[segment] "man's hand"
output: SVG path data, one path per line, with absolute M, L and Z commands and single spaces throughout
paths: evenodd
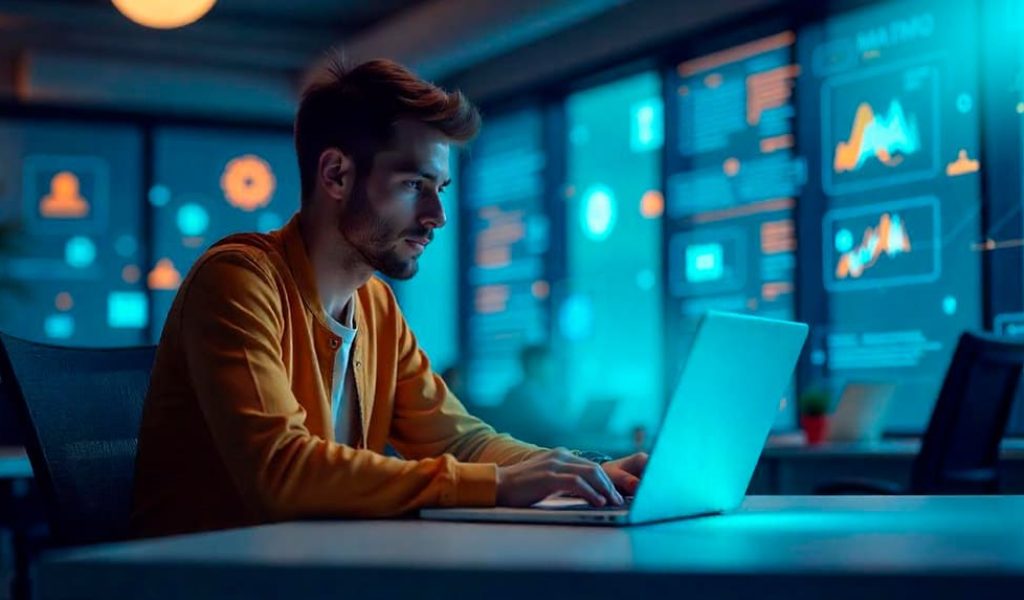
M 527 507 L 555 493 L 565 493 L 580 497 L 595 506 L 621 505 L 624 501 L 607 473 L 600 465 L 576 456 L 564 448 L 551 450 L 520 463 L 498 468 L 497 502 L 498 506 Z M 608 465 L 621 461 L 611 461 Z
M 606 462 L 601 465 L 603 470 L 621 494 L 634 496 L 641 477 L 648 461 L 648 454 L 641 452 L 619 459 Z

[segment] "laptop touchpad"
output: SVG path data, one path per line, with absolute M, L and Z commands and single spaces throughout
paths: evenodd
M 571 497 L 559 495 L 552 495 L 532 505 L 532 508 L 551 510 L 585 508 L 590 506 L 588 502 L 581 498 Z

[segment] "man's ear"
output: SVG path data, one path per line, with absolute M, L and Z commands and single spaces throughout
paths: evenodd
M 329 197 L 343 202 L 347 199 L 353 188 L 355 177 L 355 165 L 350 156 L 336 148 L 327 148 L 320 155 L 317 172 L 319 183 Z

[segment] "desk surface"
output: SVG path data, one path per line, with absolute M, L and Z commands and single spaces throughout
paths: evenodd
M 728 515 L 622 529 L 557 526 L 445 523 L 414 520 L 301 522 L 70 550 L 45 556 L 38 568 L 36 582 L 40 598 L 101 597 L 273 597 L 337 597 L 341 588 L 369 597 L 452 598 L 456 597 L 527 598 L 577 596 L 591 599 L 645 596 L 753 598 L 800 597 L 830 598 L 907 597 L 911 590 L 922 597 L 989 597 L 1024 590 L 1024 496 L 994 497 L 749 497 L 740 510 Z
M 6 447 L 0 446 L 0 479 L 20 479 L 33 477 L 32 469 L 28 457 L 23 448 L 17 447 Z

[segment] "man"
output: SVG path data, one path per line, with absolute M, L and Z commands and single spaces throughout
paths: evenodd
M 404 280 L 416 274 L 420 255 L 446 221 L 440 197 L 448 182 L 449 144 L 471 140 L 480 126 L 477 110 L 458 93 L 449 93 L 421 80 L 394 62 L 377 60 L 350 69 L 336 61 L 325 66 L 304 91 L 294 125 L 302 189 L 301 210 L 278 232 L 232 236 L 216 244 L 197 261 L 177 294 L 162 335 L 141 424 L 132 527 L 138 535 L 159 535 L 312 517 L 386 517 L 428 506 L 527 506 L 555 492 L 575 493 L 596 505 L 618 502 L 636 486 L 647 456 L 637 455 L 599 465 L 561 449 L 549 451 L 500 434 L 469 414 L 435 374 L 404 319 L 391 291 L 373 272 Z M 402 459 L 381 454 L 389 442 Z

